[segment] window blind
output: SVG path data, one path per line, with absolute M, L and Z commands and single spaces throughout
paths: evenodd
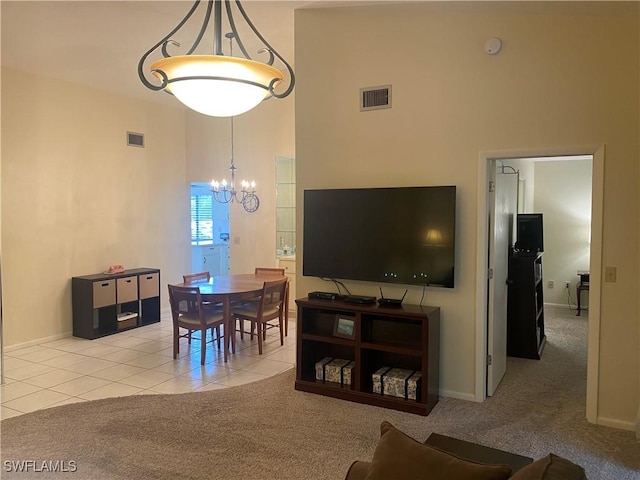
M 213 203 L 212 194 L 206 195 L 191 195 L 191 241 L 192 245 L 213 244 Z

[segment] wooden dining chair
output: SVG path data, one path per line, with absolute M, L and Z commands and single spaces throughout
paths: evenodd
M 285 276 L 285 268 L 259 267 L 255 267 L 255 275 L 276 275 Z M 285 293 L 285 307 L 284 330 L 284 335 L 288 337 L 288 317 L 289 287 L 288 281 Z M 241 335 L 242 338 L 242 332 Z
M 211 340 L 213 343 L 215 330 L 218 349 L 220 348 L 222 336 L 220 330 L 220 326 L 225 324 L 225 303 L 229 300 L 224 296 L 220 298 L 219 308 L 204 308 L 200 291 L 197 286 L 189 287 L 182 287 L 168 284 L 169 298 L 173 322 L 173 358 L 176 359 L 179 352 L 179 339 L 187 337 L 190 343 L 192 331 L 200 331 L 201 341 L 201 365 L 205 365 L 206 347 L 206 330 L 211 329 Z M 180 328 L 186 329 L 188 333 L 180 334 Z
M 183 275 L 183 282 L 186 283 L 192 283 L 198 281 L 209 281 L 211 277 L 209 271 L 205 271 L 201 272 L 193 273 Z
M 285 268 L 263 267 L 256 267 L 254 273 L 257 275 L 264 276 L 271 275 L 285 277 Z M 257 303 L 260 301 L 260 297 L 256 297 L 244 301 L 243 304 Z M 240 326 L 239 330 L 241 339 L 244 339 L 244 322 L 240 319 Z M 250 333 L 252 338 L 254 334 L 254 328 L 255 324 L 252 324 Z M 285 322 L 285 333 L 287 333 L 287 326 Z
M 231 313 L 233 326 L 239 320 L 242 324 L 246 319 L 252 323 L 251 331 L 257 330 L 258 344 L 259 353 L 261 356 L 263 349 L 263 341 L 266 340 L 266 330 L 275 327 L 279 328 L 280 340 L 282 346 L 284 341 L 283 331 L 283 327 L 285 308 L 285 294 L 287 286 L 287 278 L 270 281 L 265 280 L 259 302 L 248 302 L 238 307 L 232 308 Z M 268 321 L 278 319 L 278 325 L 270 325 Z M 235 352 L 235 334 L 232 338 L 233 348 Z M 253 333 L 251 336 L 253 340 Z
M 211 277 L 209 271 L 204 271 L 200 272 L 186 274 L 183 275 L 183 283 L 187 284 L 188 283 L 192 283 L 200 281 L 208 281 Z M 208 301 L 203 303 L 204 308 L 211 308 L 211 305 Z M 191 336 L 192 332 L 187 333 L 188 343 L 191 344 Z

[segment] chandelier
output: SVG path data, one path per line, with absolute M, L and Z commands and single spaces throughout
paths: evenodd
M 235 178 L 236 168 L 234 164 L 234 118 L 231 116 L 231 149 L 230 184 L 224 179 L 220 182 L 213 179 L 211 183 L 213 196 L 214 200 L 220 203 L 224 203 L 237 202 L 241 204 L 247 212 L 252 213 L 258 210 L 260 203 L 259 199 L 255 191 L 255 181 L 248 182 L 243 179 L 241 182 L 241 189 L 239 193 L 235 187 Z
M 291 66 L 265 39 L 251 22 L 239 0 L 196 0 L 188 13 L 175 28 L 141 57 L 138 66 L 138 74 L 141 81 L 148 89 L 155 91 L 163 90 L 173 95 L 189 108 L 209 116 L 225 117 L 238 115 L 250 110 L 267 98 L 285 98 L 292 92 L 295 84 L 295 76 Z M 207 4 L 200 30 L 186 54 L 170 55 L 167 46 L 180 47 L 180 43 L 172 39 L 190 19 L 203 3 Z M 262 46 L 256 53 L 268 55 L 265 62 L 254 60 L 248 53 L 239 35 L 234 17 L 233 4 Z M 224 56 L 222 40 L 223 16 L 222 5 L 224 1 L 227 26 L 231 32 L 225 36 L 235 39 L 243 57 Z M 212 54 L 194 54 L 205 34 L 213 13 L 213 37 Z M 161 51 L 162 57 L 150 64 L 150 72 L 160 84 L 149 81 L 145 76 L 144 65 L 150 55 Z M 288 70 L 289 86 L 283 91 L 277 93 L 274 89 L 285 82 L 285 74 L 273 65 L 276 57 Z

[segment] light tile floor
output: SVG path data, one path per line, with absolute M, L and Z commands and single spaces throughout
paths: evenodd
M 269 330 L 262 355 L 258 354 L 257 340 L 245 334 L 243 342 L 236 333 L 236 352 L 225 365 L 222 350 L 208 342 L 205 366 L 200 366 L 200 340 L 193 340 L 190 349 L 186 339 L 181 339 L 179 356 L 175 361 L 172 357 L 172 326 L 170 313 L 162 315 L 161 322 L 93 340 L 70 337 L 17 349 L 9 349 L 4 358 L 5 384 L 0 387 L 0 418 L 7 418 L 42 409 L 65 404 L 105 398 L 140 394 L 179 393 L 202 391 L 242 384 L 266 378 L 291 368 L 295 365 L 295 315 L 290 315 L 289 330 L 283 346 L 279 345 L 278 328 Z

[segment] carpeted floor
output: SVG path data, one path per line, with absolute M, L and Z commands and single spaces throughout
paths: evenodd
M 1 421 L 2 478 L 39 479 L 57 478 L 108 479 L 338 479 L 343 478 L 353 459 L 371 459 L 379 434 L 379 424 L 386 419 L 421 442 L 433 431 L 538 458 L 552 451 L 584 466 L 590 480 L 640 480 L 640 445 L 633 433 L 588 424 L 585 419 L 586 351 L 587 319 L 565 309 L 551 307 L 546 309 L 548 343 L 540 361 L 509 358 L 507 373 L 495 396 L 480 404 L 442 397 L 428 418 L 295 391 L 293 370 L 259 382 L 227 389 L 176 395 L 142 395 L 66 405 Z M 11 461 L 34 460 L 41 471 L 43 461 L 63 461 L 65 467 L 78 468 L 74 473 L 34 473 L 33 469 L 23 473 L 9 472 L 16 465 Z

